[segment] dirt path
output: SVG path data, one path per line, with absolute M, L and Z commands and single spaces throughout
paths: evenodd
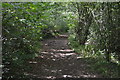
M 89 72 L 91 71 L 86 67 L 90 66 L 87 64 L 87 59 L 81 58 L 79 58 L 78 54 L 76 54 L 73 50 L 69 48 L 68 44 L 67 35 L 62 35 L 57 38 L 48 39 L 42 42 L 42 47 L 43 47 L 42 51 L 38 57 L 34 60 L 30 62 L 29 62 L 32 69 L 32 70 L 27 73 L 27 75 L 29 75 L 34 78 L 48 78 L 52 79 L 57 78 L 69 78 L 67 77 L 72 78 L 96 78 L 94 77 L 100 78 L 101 76 L 93 72 Z

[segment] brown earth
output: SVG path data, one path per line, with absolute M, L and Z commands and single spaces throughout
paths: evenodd
M 31 71 L 27 72 L 26 75 L 28 75 L 32 78 L 44 78 L 48 79 L 61 78 L 99 78 L 103 77 L 99 75 L 93 71 L 90 71 L 89 68 L 90 65 L 87 62 L 88 59 L 84 58 L 80 58 L 80 56 L 71 49 L 70 48 L 68 45 L 67 35 L 60 35 L 59 37 L 55 38 L 47 39 L 42 42 L 42 51 L 40 53 L 38 57 L 33 60 L 29 62 L 30 68 L 31 66 Z

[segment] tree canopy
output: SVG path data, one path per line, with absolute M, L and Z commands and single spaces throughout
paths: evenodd
M 13 68 L 17 69 L 18 70 L 24 71 L 23 67 L 27 66 L 25 64 L 27 60 L 33 59 L 40 53 L 41 49 L 41 41 L 42 41 L 48 38 L 55 37 L 60 34 L 63 33 L 69 33 L 69 45 L 77 52 L 87 57 L 98 55 L 98 57 L 97 58 L 102 56 L 106 61 L 111 62 L 113 61 L 119 65 L 120 63 L 120 42 L 119 44 L 120 38 L 120 3 L 118 2 L 104 2 L 100 3 L 94 2 L 91 3 L 87 2 L 68 2 L 64 3 L 60 2 L 4 2 L 2 5 L 2 17 L 3 15 L 2 21 L 3 31 L 2 29 L 3 37 L 3 50 L 2 48 L 3 58 L 4 72 L 5 76 L 12 77 L 17 77 L 15 76 L 19 74 L 15 72 L 14 72 Z

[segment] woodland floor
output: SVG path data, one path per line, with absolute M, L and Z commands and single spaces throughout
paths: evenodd
M 73 51 L 75 50 L 70 49 L 70 47 L 68 45 L 67 35 L 60 35 L 60 36 L 56 38 L 52 38 L 44 40 L 42 43 L 42 51 L 38 57 L 33 60 L 29 62 L 29 66 L 30 64 L 31 70 L 25 74 L 29 75 L 32 78 L 45 78 L 49 79 L 60 78 L 101 78 L 102 76 L 93 71 L 89 70 L 89 66 L 91 66 L 87 63 L 88 59 L 86 58 L 80 58 L 78 54 Z

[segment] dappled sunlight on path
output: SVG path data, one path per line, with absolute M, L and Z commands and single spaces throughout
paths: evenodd
M 87 70 L 87 66 L 88 67 L 90 66 L 86 63 L 86 59 L 81 58 L 77 58 L 79 57 L 78 54 L 75 53 L 74 50 L 70 49 L 70 47 L 68 45 L 68 41 L 66 36 L 64 35 L 65 36 L 61 36 L 57 38 L 48 39 L 43 41 L 42 44 L 42 48 L 43 48 L 38 57 L 33 60 L 29 62 L 30 68 L 31 66 L 31 71 L 27 72 L 26 71 L 26 75 L 28 75 L 33 78 L 49 78 L 47 79 L 52 78 L 52 79 L 57 78 L 69 78 L 67 77 L 72 78 L 88 78 L 101 77 L 93 72 L 89 72 L 91 71 Z

